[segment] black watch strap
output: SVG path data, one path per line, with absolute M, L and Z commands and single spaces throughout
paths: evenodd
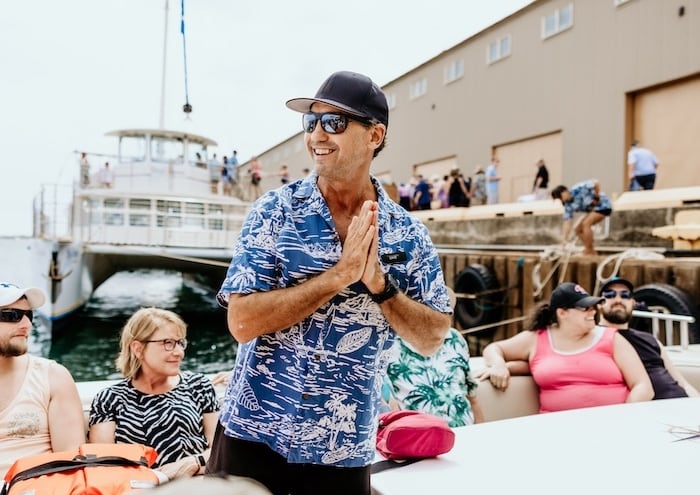
M 390 299 L 398 294 L 398 289 L 391 279 L 387 272 L 385 275 L 385 286 L 384 290 L 380 293 L 376 294 L 370 293 L 369 295 L 373 302 L 380 304 Z

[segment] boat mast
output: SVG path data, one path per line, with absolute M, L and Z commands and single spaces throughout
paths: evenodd
M 164 129 L 165 97 L 166 74 L 167 46 L 168 18 L 168 0 L 165 0 L 165 4 L 164 11 L 165 9 L 164 28 L 163 53 L 162 75 L 161 90 L 160 116 L 159 125 L 160 129 Z

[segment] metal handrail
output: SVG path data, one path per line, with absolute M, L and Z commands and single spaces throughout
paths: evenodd
M 674 345 L 674 323 L 679 323 L 680 333 L 680 347 L 685 350 L 689 347 L 689 324 L 694 323 L 696 319 L 692 316 L 672 314 L 663 312 L 659 311 L 647 311 L 635 310 L 631 313 L 634 317 L 638 317 L 651 319 L 652 333 L 658 340 L 660 331 L 660 321 L 664 321 L 664 327 L 666 340 L 665 343 L 666 346 Z M 476 333 L 493 328 L 512 323 L 523 321 L 528 318 L 526 315 L 509 319 L 465 329 L 459 331 L 464 335 Z
M 651 319 L 652 333 L 658 339 L 660 331 L 660 321 L 664 321 L 664 327 L 666 340 L 664 345 L 668 346 L 673 345 L 674 339 L 674 323 L 678 321 L 680 328 L 680 345 L 683 350 L 688 349 L 689 343 L 689 327 L 688 325 L 695 322 L 695 318 L 691 316 L 671 314 L 659 311 L 649 311 L 633 310 L 633 316 Z

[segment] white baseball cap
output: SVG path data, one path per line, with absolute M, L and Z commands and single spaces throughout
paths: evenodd
M 32 310 L 42 306 L 45 302 L 46 298 L 43 291 L 38 288 L 21 288 L 13 284 L 2 282 L 0 282 L 0 307 L 7 306 L 15 302 L 24 296 L 30 304 Z

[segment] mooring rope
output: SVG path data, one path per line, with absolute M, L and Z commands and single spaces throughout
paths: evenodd
M 600 286 L 618 275 L 620 267 L 625 259 L 632 259 L 653 260 L 664 259 L 663 255 L 657 252 L 643 248 L 631 248 L 619 253 L 614 254 L 607 257 L 599 264 L 596 270 L 596 284 L 593 293 L 597 294 Z M 614 265 L 612 270 L 608 276 L 602 275 L 607 264 L 614 262 Z

